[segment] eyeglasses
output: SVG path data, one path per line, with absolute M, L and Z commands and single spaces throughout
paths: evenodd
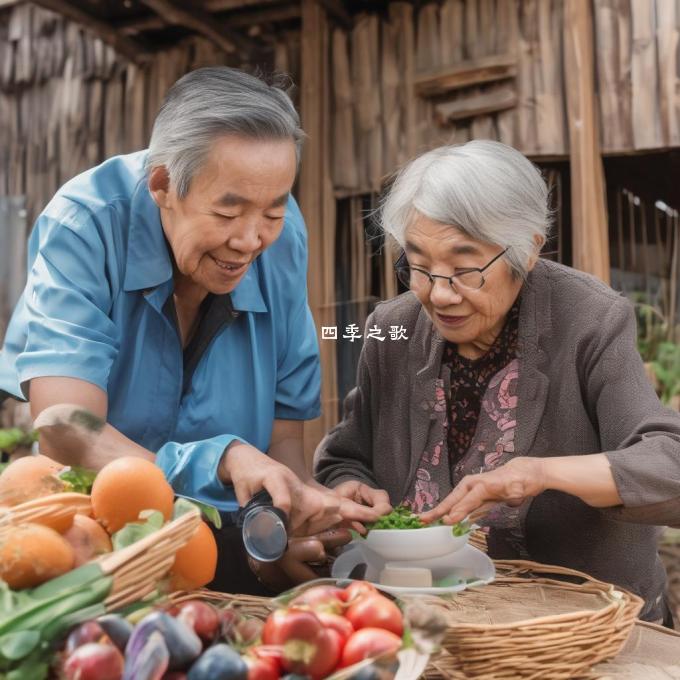
M 455 290 L 459 287 L 470 290 L 478 290 L 485 284 L 485 278 L 483 273 L 505 254 L 509 248 L 507 248 L 497 255 L 482 268 L 464 268 L 457 270 L 452 276 L 437 275 L 420 268 L 409 266 L 405 252 L 400 256 L 395 264 L 396 275 L 401 283 L 412 290 L 421 290 L 427 287 L 433 287 L 436 278 L 447 280 L 451 288 Z

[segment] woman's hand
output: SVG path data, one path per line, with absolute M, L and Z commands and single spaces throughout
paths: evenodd
M 235 440 L 228 448 L 221 461 L 218 474 L 223 482 L 234 486 L 235 492 L 239 505 L 244 506 L 254 494 L 265 488 L 271 496 L 274 505 L 287 513 L 289 520 L 289 535 L 312 535 L 339 523 L 342 519 L 340 512 L 341 499 L 336 494 L 326 493 L 302 482 L 297 475 L 286 466 L 274 460 L 254 447 Z
M 280 592 L 300 583 L 315 579 L 324 574 L 323 570 L 327 568 L 328 559 L 334 550 L 345 545 L 351 541 L 351 533 L 345 529 L 331 529 L 315 535 L 291 538 L 286 552 L 280 560 L 272 563 L 263 563 L 249 558 L 250 567 L 262 583 L 275 592 Z
M 453 524 L 462 520 L 475 511 L 492 504 L 500 502 L 515 506 L 520 504 L 527 498 L 536 496 L 547 488 L 544 467 L 544 459 L 540 458 L 519 457 L 513 459 L 504 465 L 488 472 L 466 476 L 440 504 L 430 511 L 421 515 L 421 519 L 428 524 L 441 518 L 445 524 Z
M 373 488 L 356 480 L 352 480 L 341 483 L 331 490 L 341 498 L 340 513 L 345 521 L 352 523 L 352 526 L 362 533 L 366 533 L 362 523 L 375 521 L 380 517 L 391 512 L 392 508 L 389 497 L 386 491 Z

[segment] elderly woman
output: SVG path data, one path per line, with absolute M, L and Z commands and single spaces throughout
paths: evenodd
M 304 221 L 292 196 L 303 135 L 293 104 L 283 90 L 232 68 L 202 68 L 185 76 L 171 88 L 155 122 L 148 150 L 111 159 L 64 184 L 39 217 L 29 243 L 28 282 L 11 320 L 0 359 L 0 392 L 29 401 L 33 415 L 64 401 L 85 409 L 108 422 L 92 447 L 77 441 L 77 432 L 65 438 L 43 436 L 40 450 L 63 462 L 97 469 L 119 455 L 138 455 L 157 462 L 177 492 L 217 505 L 229 525 L 235 511 L 260 489 L 268 489 L 276 505 L 289 512 L 291 527 L 305 534 L 337 522 L 341 505 L 351 518 L 354 504 L 318 487 L 305 470 L 302 445 L 303 421 L 318 417 L 320 376 L 316 335 L 306 296 L 307 245 Z M 239 529 L 229 527 L 219 535 L 221 588 L 248 591 L 255 587 L 241 554 Z
M 476 510 L 487 510 L 489 554 L 495 558 L 523 558 L 580 569 L 634 591 L 645 599 L 644 619 L 665 619 L 665 573 L 656 551 L 660 529 L 651 525 L 680 522 L 680 416 L 662 407 L 646 378 L 637 348 L 634 310 L 628 301 L 592 276 L 537 258 L 549 228 L 548 189 L 538 170 L 516 150 L 492 141 L 473 141 L 464 145 L 439 148 L 416 158 L 399 173 L 382 205 L 382 226 L 405 250 L 397 264 L 398 277 L 411 291 L 377 306 L 366 326 L 404 326 L 410 341 L 406 352 L 399 343 L 366 341 L 360 358 L 356 388 L 347 396 L 345 419 L 320 443 L 315 460 L 316 478 L 330 488 L 353 479 L 373 488 L 371 502 L 405 503 L 429 521 L 457 522 Z

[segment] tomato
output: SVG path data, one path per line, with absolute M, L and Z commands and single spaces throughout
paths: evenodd
M 337 614 L 342 612 L 346 596 L 345 590 L 332 586 L 317 586 L 305 591 L 292 600 L 291 606 L 305 606 L 309 607 L 315 611 L 328 611 Z
M 309 610 L 292 608 L 274 611 L 267 619 L 262 634 L 262 640 L 265 645 L 282 645 L 284 652 L 283 667 L 285 671 L 311 676 L 312 680 L 317 680 L 326 676 L 336 667 L 340 657 L 342 644 L 340 634 L 333 630 L 325 629 L 317 616 Z
M 345 589 L 346 599 L 347 602 L 351 602 L 369 594 L 377 594 L 378 592 L 374 586 L 368 582 L 364 581 L 354 581 Z
M 343 646 L 355 630 L 353 625 L 347 618 L 328 612 L 316 612 L 317 616 L 326 629 L 330 629 L 335 631 L 340 635 Z
M 403 631 L 403 617 L 399 607 L 393 602 L 377 593 L 365 596 L 352 603 L 344 615 L 352 624 L 356 630 L 367 628 L 381 628 L 389 631 L 401 637 Z
M 372 658 L 389 653 L 395 653 L 401 648 L 402 640 L 400 637 L 389 631 L 377 628 L 364 628 L 356 632 L 350 637 L 345 645 L 342 655 L 340 666 L 344 668 L 359 662 L 367 658 Z
M 248 668 L 247 680 L 278 680 L 280 676 L 280 670 L 275 661 L 264 657 L 260 658 L 252 656 L 244 656 L 244 660 Z
M 283 668 L 283 662 L 284 656 L 283 647 L 278 646 L 255 645 L 257 646 L 250 647 L 247 652 L 249 655 L 259 659 L 265 659 L 279 671 Z

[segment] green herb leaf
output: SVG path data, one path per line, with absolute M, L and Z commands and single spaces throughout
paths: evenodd
M 61 480 L 67 484 L 67 491 L 77 493 L 90 494 L 97 472 L 81 467 L 76 466 L 66 468 L 58 475 Z
M 174 505 L 173 520 L 194 508 L 198 508 L 202 515 L 218 529 L 222 528 L 222 522 L 220 514 L 218 510 L 215 506 L 206 503 L 186 496 L 178 495 Z
M 0 637 L 0 654 L 9 660 L 19 660 L 24 658 L 34 650 L 39 643 L 41 638 L 40 633 L 34 630 L 26 630 L 24 631 L 19 631 L 6 634 Z
M 131 522 L 112 535 L 112 544 L 115 551 L 128 546 L 157 531 L 164 525 L 165 520 L 163 515 L 160 511 L 152 510 L 148 510 L 140 513 L 141 522 Z

